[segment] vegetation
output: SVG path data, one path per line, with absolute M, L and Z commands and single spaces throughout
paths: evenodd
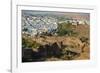
M 32 41 L 32 39 L 31 38 L 27 38 L 23 37 L 22 40 L 22 48 L 31 48 L 31 49 L 35 48 L 35 49 L 39 47 L 41 45 L 38 43 L 35 42 L 37 41 Z
M 79 34 L 73 30 L 72 27 L 71 23 L 67 22 L 69 23 L 64 23 L 58 24 L 58 30 L 57 34 L 60 36 L 65 36 L 63 35 L 72 36 L 77 36 Z

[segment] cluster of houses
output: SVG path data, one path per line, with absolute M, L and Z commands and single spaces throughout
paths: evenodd
M 63 21 L 58 21 L 57 18 L 50 16 L 25 16 L 23 17 L 22 18 L 22 27 L 23 33 L 30 34 L 32 36 L 39 34 L 45 33 L 46 32 L 50 33 L 55 30 L 57 29 L 58 25 L 58 23 L 71 23 L 73 25 L 77 25 L 75 26 L 82 24 L 82 25 L 89 24 L 89 21 L 81 19 L 74 19 L 70 18 L 72 19 L 67 19 Z
M 72 19 L 66 19 L 65 21 L 61 21 L 57 23 L 71 23 L 73 25 L 81 25 L 79 24 L 84 25 L 89 25 L 90 24 L 88 20 L 80 19 L 74 19 L 70 18 Z
M 25 16 L 27 17 L 23 17 L 22 20 L 22 27 L 23 33 L 29 34 L 33 36 L 39 34 L 46 33 L 44 32 L 52 33 L 50 32 L 54 30 L 57 29 L 58 25 L 57 24 L 57 19 L 53 18 L 54 17 L 44 16 L 36 16 L 38 17 L 34 16 Z M 23 31 L 26 29 L 27 29 L 27 31 Z

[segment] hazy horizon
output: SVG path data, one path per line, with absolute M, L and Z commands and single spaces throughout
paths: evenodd
M 43 11 L 29 10 L 22 10 L 22 16 L 25 15 L 55 15 L 59 16 L 57 15 L 61 16 L 65 16 L 69 18 L 78 19 L 90 20 L 90 13 L 84 13 L 80 12 L 82 13 L 78 12 L 63 12 L 49 11 Z

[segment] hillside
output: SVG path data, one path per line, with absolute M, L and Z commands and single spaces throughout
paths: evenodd
M 78 33 L 77 35 L 72 33 L 70 34 L 72 35 L 67 36 L 69 35 L 61 36 L 53 36 L 55 35 L 49 36 L 44 35 L 38 36 L 33 36 L 31 37 L 23 34 L 23 41 L 26 41 L 22 44 L 24 45 L 25 44 L 24 48 L 23 46 L 24 50 L 26 46 L 27 51 L 29 49 L 31 49 L 34 53 L 31 54 L 34 54 L 35 53 L 36 54 L 31 57 L 33 59 L 27 61 L 45 61 L 50 60 L 48 61 L 64 60 L 82 60 L 89 59 L 90 57 L 90 48 L 89 44 L 90 46 L 89 40 L 90 42 L 89 38 L 90 40 L 89 35 L 89 25 L 78 25 L 80 26 L 75 27 L 77 26 L 71 26 L 71 30 L 73 30 Z M 24 54 L 23 57 L 25 57 Z M 42 56 L 42 60 L 41 58 Z M 24 61 L 26 61 L 25 59 Z M 36 55 L 38 56 L 35 56 Z

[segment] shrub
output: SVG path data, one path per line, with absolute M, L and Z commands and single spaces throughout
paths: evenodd
M 87 43 L 89 39 L 90 38 L 84 37 L 82 37 L 80 38 L 81 42 L 86 42 Z
M 27 38 L 22 37 L 22 48 L 37 48 L 41 45 L 35 41 L 34 41 L 30 38 L 27 37 Z

